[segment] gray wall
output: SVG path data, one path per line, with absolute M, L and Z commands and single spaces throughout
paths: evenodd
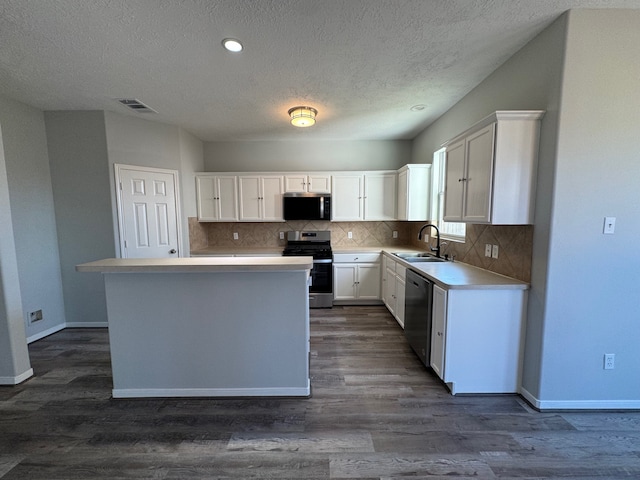
M 45 113 L 49 156 L 56 209 L 56 217 L 67 322 L 68 326 L 81 326 L 107 323 L 104 283 L 101 274 L 77 273 L 74 268 L 78 264 L 114 256 L 115 252 L 112 227 L 111 201 L 104 115 L 103 111 L 52 111 Z
M 27 347 L 24 322 L 22 311 L 22 302 L 19 284 L 19 275 L 10 201 L 9 197 L 7 173 L 1 129 L 0 130 L 0 226 L 0 290 L 0 385 L 14 385 L 32 374 Z
M 640 313 L 638 297 L 640 282 L 640 250 L 636 247 L 640 234 L 640 202 L 638 198 L 638 180 L 640 176 L 640 93 L 640 10 L 574 10 L 569 15 L 566 56 L 559 116 L 559 136 L 550 232 L 548 277 L 539 396 L 550 401 L 611 399 L 623 407 L 628 400 L 640 400 Z M 617 216 L 616 235 L 603 235 L 604 216 Z M 603 371 L 603 353 L 616 353 L 616 370 Z
M 203 170 L 204 166 L 202 157 L 203 145 L 200 140 L 180 128 L 136 117 L 122 115 L 111 112 L 105 112 L 109 172 L 113 210 L 113 228 L 116 251 L 119 256 L 118 232 L 114 180 L 114 164 L 121 164 L 177 170 L 179 174 L 180 188 L 180 209 L 182 217 L 182 241 L 181 250 L 184 255 L 189 255 L 187 216 L 196 216 L 195 195 L 195 172 Z
M 10 199 L 23 314 L 26 326 L 27 337 L 33 337 L 43 332 L 57 329 L 64 325 L 65 318 L 55 216 L 43 112 L 5 97 L 0 97 L 0 123 L 2 127 L 9 195 Z M 39 309 L 43 310 L 44 319 L 34 324 L 28 324 L 27 313 Z
M 633 291 L 640 283 L 639 251 L 635 247 L 638 230 L 639 205 L 635 184 L 640 175 L 637 153 L 640 149 L 637 80 L 640 76 L 638 63 L 631 61 L 640 55 L 640 11 L 576 10 L 562 17 L 508 61 L 415 140 L 412 155 L 414 162 L 427 161 L 441 144 L 492 111 L 503 109 L 543 109 L 547 111 L 542 123 L 538 176 L 531 289 L 529 299 L 523 385 L 526 393 L 543 408 L 570 408 L 631 406 L 623 402 L 640 400 L 640 373 L 638 306 Z M 615 236 L 602 236 L 604 215 L 618 216 L 618 229 Z M 603 353 L 615 353 L 618 363 L 614 371 L 602 369 Z
M 204 148 L 205 171 L 218 171 L 222 172 L 239 171 L 311 171 L 374 170 L 397 169 L 408 163 L 411 157 L 411 141 L 290 141 L 286 142 L 268 141 L 238 142 L 206 142 Z

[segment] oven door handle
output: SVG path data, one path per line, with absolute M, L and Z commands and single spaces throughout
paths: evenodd
M 314 258 L 313 263 L 332 263 L 332 259 L 315 259 Z

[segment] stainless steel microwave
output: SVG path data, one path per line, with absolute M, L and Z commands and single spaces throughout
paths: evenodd
M 331 220 L 331 197 L 329 194 L 307 193 L 285 193 L 283 197 L 283 215 L 285 220 Z

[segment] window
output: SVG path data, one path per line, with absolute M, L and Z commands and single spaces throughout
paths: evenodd
M 466 223 L 446 222 L 443 220 L 444 210 L 444 202 L 445 180 L 446 168 L 445 170 L 446 160 L 445 149 L 443 148 L 434 153 L 432 168 L 432 193 L 432 217 L 437 219 L 435 222 L 440 230 L 441 238 L 464 243 L 466 232 Z

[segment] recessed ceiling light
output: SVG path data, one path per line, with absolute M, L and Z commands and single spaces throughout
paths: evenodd
M 227 38 L 222 41 L 222 43 L 223 47 L 227 50 L 231 52 L 237 53 L 242 51 L 243 49 L 243 45 L 238 40 L 231 38 Z
M 411 111 L 416 112 L 423 111 L 426 107 L 426 105 L 422 104 L 417 104 L 419 105 L 415 105 L 410 108 Z

